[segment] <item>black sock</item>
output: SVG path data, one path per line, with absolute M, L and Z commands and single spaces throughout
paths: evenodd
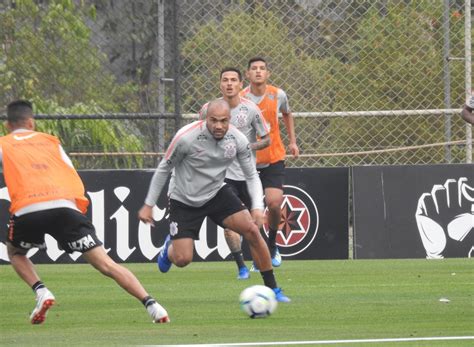
M 272 289 L 277 287 L 276 281 L 275 278 L 273 271 L 273 269 L 266 271 L 261 271 L 261 275 L 263 279 L 265 286 L 272 288 Z
M 236 263 L 238 268 L 241 269 L 239 268 L 245 267 L 244 259 L 243 258 L 243 253 L 241 249 L 240 251 L 231 253 Z
M 277 230 L 270 229 L 268 238 L 267 243 L 268 248 L 271 254 L 272 259 L 273 258 L 275 254 L 276 248 L 276 240 Z
M 36 293 L 37 290 L 39 289 L 46 288 L 46 287 L 42 281 L 37 281 L 36 283 L 31 286 L 32 290 Z
M 276 247 L 276 240 L 277 230 L 269 229 L 269 231 L 267 243 L 269 250 Z
M 145 307 L 149 307 L 148 306 L 153 304 L 157 302 L 156 301 L 153 297 L 149 296 L 146 296 L 143 300 L 142 298 L 142 302 Z

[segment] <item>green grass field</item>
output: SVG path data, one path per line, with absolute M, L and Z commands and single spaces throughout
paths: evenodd
M 247 286 L 261 283 L 261 276 L 255 272 L 249 281 L 237 281 L 234 262 L 209 262 L 194 263 L 183 269 L 173 267 L 167 275 L 159 273 L 154 263 L 144 264 L 126 264 L 169 312 L 172 323 L 164 325 L 154 325 L 139 302 L 125 293 L 110 279 L 103 277 L 88 265 L 37 265 L 38 270 L 43 280 L 56 296 L 57 304 L 50 312 L 45 324 L 34 326 L 29 323 L 28 316 L 34 305 L 34 294 L 17 276 L 9 265 L 0 266 L 0 345 L 22 346 L 67 345 L 142 345 L 271 342 L 275 343 L 301 341 L 467 336 L 474 336 L 474 264 L 472 259 L 448 259 L 439 261 L 415 260 L 284 261 L 282 267 L 275 270 L 279 284 L 292 299 L 292 303 L 279 305 L 273 316 L 263 319 L 250 319 L 241 312 L 238 303 L 239 293 Z M 376 342 L 370 346 L 473 346 L 474 340 L 450 341 Z M 355 342 L 344 346 L 363 346 L 368 344 Z M 439 298 L 449 298 L 449 303 L 440 303 Z

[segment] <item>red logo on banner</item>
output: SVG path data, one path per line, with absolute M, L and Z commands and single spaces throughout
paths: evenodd
M 315 203 L 311 196 L 304 190 L 295 186 L 285 185 L 283 200 L 281 207 L 281 219 L 277 236 L 276 241 L 282 256 L 288 256 L 300 253 L 308 247 L 314 240 L 318 230 L 319 222 L 319 214 Z M 264 223 L 263 228 L 268 237 L 269 228 L 267 223 Z M 265 215 L 268 216 L 268 208 L 265 208 Z

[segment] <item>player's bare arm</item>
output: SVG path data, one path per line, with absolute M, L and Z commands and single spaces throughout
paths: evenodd
M 289 113 L 282 113 L 284 124 L 285 124 L 289 139 L 289 142 L 288 149 L 291 155 L 295 157 L 299 157 L 299 148 L 296 142 L 296 137 L 295 133 L 294 120 L 292 115 L 291 112 L 287 112 Z
M 143 222 L 151 225 L 154 226 L 153 211 L 153 206 L 150 206 L 146 204 L 145 203 L 139 211 L 138 214 L 139 219 Z
M 158 198 L 161 193 L 172 170 L 175 166 L 182 158 L 182 145 L 179 138 L 181 133 L 178 132 L 175 136 L 166 152 L 165 157 L 162 159 L 154 173 L 149 188 L 144 204 L 138 213 L 138 217 L 142 222 L 154 225 L 153 214 L 153 208 Z
M 266 135 L 262 137 L 257 141 L 252 143 L 250 143 L 250 148 L 253 150 L 260 150 L 265 148 L 269 146 L 271 142 L 270 137 L 269 135 Z

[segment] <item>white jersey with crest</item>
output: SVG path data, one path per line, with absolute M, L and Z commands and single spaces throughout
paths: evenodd
M 148 206 L 154 206 L 165 184 L 170 173 L 174 168 L 173 181 L 170 185 L 169 197 L 192 207 L 200 207 L 213 198 L 224 184 L 225 175 L 228 167 L 237 159 L 243 171 L 252 203 L 252 209 L 263 209 L 263 189 L 255 165 L 255 161 L 250 150 L 248 141 L 244 134 L 231 124 L 225 136 L 220 140 L 216 140 L 207 128 L 205 121 L 201 120 L 190 123 L 179 130 L 173 139 L 160 163 L 154 173 L 145 202 Z
M 257 140 L 257 136 L 261 137 L 269 135 L 269 127 L 264 118 L 258 106 L 252 101 L 242 97 L 240 97 L 240 103 L 235 107 L 231 109 L 231 116 L 230 123 L 240 130 L 247 138 L 250 143 L 255 143 Z M 225 177 L 237 181 L 245 181 L 245 176 L 237 160 L 235 160 L 228 169 Z M 206 117 L 209 103 L 206 103 L 201 109 L 199 113 L 199 118 L 203 121 Z M 255 151 L 252 151 L 253 161 L 255 162 L 256 158 L 255 155 Z

